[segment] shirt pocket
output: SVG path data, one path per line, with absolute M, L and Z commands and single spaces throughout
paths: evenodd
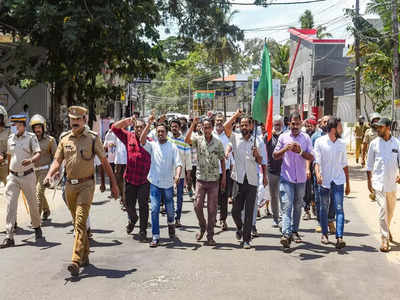
M 9 144 L 9 151 L 12 153 L 14 153 L 16 148 L 16 144 L 17 143 L 13 142 Z
M 384 161 L 381 157 L 377 157 L 375 162 L 374 165 L 374 169 L 375 173 L 383 173 L 384 169 Z
M 83 148 L 80 151 L 81 158 L 84 160 L 88 160 L 87 161 L 92 159 L 93 158 L 93 154 L 92 149 L 86 148 L 87 147 Z

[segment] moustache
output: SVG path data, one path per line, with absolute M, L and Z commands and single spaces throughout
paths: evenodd
M 78 128 L 79 126 L 79 124 L 73 124 L 72 127 L 74 128 Z

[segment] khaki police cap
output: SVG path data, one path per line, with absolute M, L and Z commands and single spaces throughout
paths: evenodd
M 70 118 L 74 118 L 77 119 L 82 117 L 86 115 L 87 113 L 87 109 L 83 107 L 79 106 L 72 106 L 68 108 L 69 116 Z

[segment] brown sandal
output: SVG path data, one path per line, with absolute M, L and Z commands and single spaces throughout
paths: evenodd
M 382 244 L 380 248 L 380 251 L 386 253 L 390 251 L 390 248 L 387 240 L 383 240 L 385 241 L 382 241 Z
M 205 231 L 201 230 L 200 232 L 196 234 L 196 239 L 197 241 L 201 241 L 202 237 L 203 238 Z

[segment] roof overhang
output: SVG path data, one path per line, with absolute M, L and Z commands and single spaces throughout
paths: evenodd
M 311 43 L 314 44 L 345 44 L 346 40 L 344 39 L 320 39 L 316 38 L 317 30 L 315 29 L 304 29 L 290 28 L 289 31 L 291 34 L 301 39 Z

